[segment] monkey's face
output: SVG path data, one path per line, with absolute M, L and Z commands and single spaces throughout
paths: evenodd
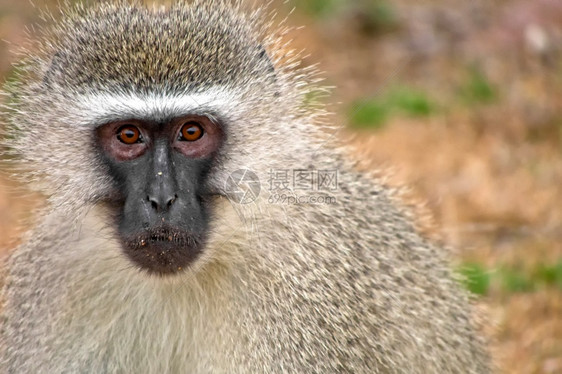
M 118 212 L 118 228 L 125 254 L 135 263 L 150 272 L 164 274 L 179 272 L 196 259 L 201 252 L 206 239 L 209 223 L 209 199 L 213 192 L 208 186 L 206 180 L 218 150 L 223 141 L 223 132 L 220 125 L 203 116 L 184 116 L 159 122 L 134 119 L 106 124 L 96 129 L 99 148 L 117 187 L 118 195 L 115 208 Z
M 256 14 L 250 19 L 227 6 L 210 1 L 192 3 L 180 2 L 170 8 L 146 9 L 139 4 L 129 6 L 110 4 L 89 10 L 80 8 L 52 32 L 52 39 L 45 40 L 37 49 L 43 51 L 25 71 L 26 81 L 13 87 L 13 122 L 17 123 L 13 147 L 30 168 L 33 185 L 49 197 L 53 205 L 73 218 L 83 209 L 109 201 L 110 208 L 102 220 L 117 231 L 125 256 L 138 266 L 156 274 L 169 274 L 215 261 L 244 258 L 232 249 L 246 240 L 245 233 L 255 229 L 250 223 L 257 211 L 267 216 L 274 205 L 257 205 L 267 200 L 266 182 L 272 171 L 303 169 L 321 144 L 312 145 L 313 134 L 308 122 L 313 121 L 307 110 L 307 79 L 315 79 L 288 67 L 276 69 L 276 65 L 292 58 L 281 50 L 270 55 L 266 49 L 275 41 L 262 36 L 260 17 Z M 260 200 L 245 204 L 226 199 L 232 191 L 230 182 L 239 171 L 250 171 L 262 182 Z

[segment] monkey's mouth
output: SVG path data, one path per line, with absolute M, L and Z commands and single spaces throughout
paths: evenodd
M 150 229 L 129 237 L 124 238 L 123 243 L 124 250 L 127 256 L 136 264 L 149 272 L 162 275 L 171 274 L 183 271 L 187 267 L 196 260 L 202 251 L 203 243 L 203 237 L 191 234 L 183 230 L 167 227 L 159 227 L 161 228 Z

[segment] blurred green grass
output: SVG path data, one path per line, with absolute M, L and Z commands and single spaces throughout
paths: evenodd
M 370 98 L 357 100 L 352 103 L 348 112 L 352 127 L 358 129 L 378 129 L 382 128 L 391 116 L 402 115 L 413 117 L 427 117 L 436 111 L 438 106 L 425 92 L 408 86 L 397 86 L 390 89 L 381 96 Z
M 322 19 L 333 17 L 343 14 L 353 15 L 355 23 L 359 26 L 359 30 L 368 35 L 372 35 L 396 28 L 399 24 L 399 19 L 396 11 L 392 3 L 386 0 L 357 0 L 351 1 L 347 0 L 292 0 L 290 4 L 300 11 L 313 18 Z
M 493 268 L 488 268 L 483 264 L 471 262 L 463 264 L 457 270 L 466 289 L 476 295 L 486 296 L 493 292 L 498 292 L 502 294 L 508 294 L 532 292 L 542 288 L 554 288 L 562 291 L 562 258 L 554 263 L 542 263 L 528 269 L 523 269 L 517 266 L 509 266 L 505 265 Z
M 468 69 L 468 70 L 465 78 L 458 89 L 458 97 L 467 104 L 487 104 L 495 102 L 498 98 L 499 94 L 497 89 L 495 86 L 483 72 L 480 68 L 473 66 Z

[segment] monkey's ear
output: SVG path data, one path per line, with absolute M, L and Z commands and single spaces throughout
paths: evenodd
M 258 47 L 258 49 L 257 54 L 260 61 L 261 62 L 265 64 L 267 68 L 267 71 L 272 74 L 275 80 L 276 80 L 276 72 L 275 67 L 270 57 L 265 48 L 261 43 Z
M 63 57 L 61 52 L 57 51 L 53 55 L 49 63 L 42 80 L 43 84 L 47 87 L 50 87 L 53 82 L 55 81 L 57 76 L 61 74 L 63 62 Z
M 265 64 L 266 70 L 268 74 L 268 78 L 271 79 L 274 84 L 277 85 L 277 73 L 274 65 L 268 53 L 264 46 L 260 44 L 257 49 L 257 55 L 260 63 Z M 281 96 L 278 88 L 274 94 L 275 97 Z

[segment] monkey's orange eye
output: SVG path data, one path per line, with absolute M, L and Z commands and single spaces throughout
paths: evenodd
M 122 143 L 130 145 L 141 142 L 141 135 L 140 131 L 136 126 L 130 125 L 126 125 L 119 128 L 117 132 L 117 137 Z
M 182 140 L 192 142 L 199 140 L 203 135 L 204 131 L 201 125 L 196 122 L 189 122 L 185 124 L 181 127 L 179 139 Z

